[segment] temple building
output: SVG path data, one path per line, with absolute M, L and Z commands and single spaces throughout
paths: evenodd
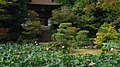
M 48 20 L 51 16 L 52 14 L 52 10 L 53 10 L 58 8 L 62 5 L 57 3 L 52 2 L 52 0 L 30 0 L 30 2 L 28 4 L 29 10 L 33 10 L 37 12 L 39 14 L 39 18 L 43 20 L 42 22 L 43 22 L 45 26 L 48 26 Z

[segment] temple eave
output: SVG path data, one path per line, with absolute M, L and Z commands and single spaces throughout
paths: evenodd
M 43 5 L 50 6 L 48 5 L 53 6 L 60 6 L 62 4 L 54 3 L 30 3 L 28 4 L 35 5 Z

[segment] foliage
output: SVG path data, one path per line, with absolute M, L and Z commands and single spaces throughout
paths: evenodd
M 73 19 L 74 21 L 75 12 L 72 11 L 72 6 L 68 5 L 69 6 L 65 6 L 61 7 L 61 10 L 54 10 L 52 16 L 51 20 L 53 21 L 51 22 L 55 22 L 52 24 L 59 24 L 64 22 L 68 22 L 73 21 L 70 19 Z
M 34 40 L 38 40 L 39 36 L 40 38 L 41 28 L 41 24 L 39 20 L 39 19 L 38 15 L 39 16 L 36 12 L 32 11 L 29 11 L 29 14 L 26 22 L 22 24 L 22 29 L 23 27 L 24 31 L 22 31 L 22 36 L 18 39 L 21 40 L 19 39 L 24 40 L 31 40 L 29 41 L 36 39 Z
M 54 40 L 56 41 L 56 44 L 52 45 L 55 46 L 57 49 L 60 48 L 60 50 L 63 45 L 64 49 L 70 49 L 70 47 L 74 46 L 76 46 L 72 44 L 76 42 L 76 41 L 75 37 L 77 32 L 79 29 L 80 28 L 72 27 L 72 24 L 70 23 L 62 23 L 59 25 L 59 29 L 57 29 L 57 33 L 55 33 L 52 35 Z
M 0 17 L 1 19 L 0 20 L 4 20 L 6 23 L 6 20 L 9 24 L 11 21 L 10 20 L 15 20 L 19 23 L 23 23 L 24 19 L 25 18 L 27 13 L 27 9 L 26 4 L 27 0 L 21 1 L 17 0 L 13 0 L 9 1 L 2 0 L 0 3 L 1 7 L 0 5 L 1 10 L 0 8 L 1 12 L 0 10 L 1 14 Z M 8 18 L 9 20 L 7 20 Z M 4 18 L 3 19 L 3 17 L 4 17 Z M 18 20 L 18 18 L 19 18 L 19 19 Z M 19 21 L 20 20 L 22 21 Z M 12 22 L 13 22 L 14 21 L 12 21 Z M 11 22 L 11 24 L 12 24 L 12 23 Z
M 59 25 L 59 28 L 65 28 L 73 26 L 72 25 L 72 23 L 63 23 Z
M 118 29 L 118 40 L 120 40 L 120 29 Z
M 8 7 L 9 9 L 10 5 L 14 3 L 16 1 L 12 0 L 11 2 L 7 2 L 4 0 L 0 0 L 0 6 L 1 4 L 0 9 L 0 13 L 1 13 L 0 17 L 0 21 L 4 20 L 5 21 L 10 20 L 12 17 L 13 16 L 8 13 L 9 12 Z
M 33 21 L 29 20 L 25 22 L 27 23 L 26 26 L 23 26 L 26 30 L 27 31 L 22 33 L 27 34 L 40 34 L 40 22 L 38 21 Z M 28 25 L 27 26 L 27 24 L 28 24 Z
M 77 46 L 82 46 L 80 47 L 84 46 L 88 46 L 92 44 L 90 40 L 90 38 L 88 38 L 88 35 L 89 31 L 85 30 L 81 30 L 77 33 L 76 37 L 77 43 L 76 41 Z
M 89 32 L 90 31 L 84 30 L 80 30 L 80 28 L 72 27 L 72 24 L 70 23 L 61 23 L 59 26 L 58 30 L 57 28 L 57 33 L 55 33 L 52 35 L 54 40 L 55 40 L 55 43 L 54 43 L 50 45 L 54 45 L 52 46 L 57 48 L 55 49 L 59 49 L 60 47 L 60 50 L 63 45 L 64 49 L 77 48 L 83 47 L 84 46 L 88 46 L 92 44 L 93 43 L 89 40 L 91 39 L 87 37 L 87 36 Z
M 0 15 L 1 13 L 0 17 L 0 21 L 1 27 L 6 28 L 10 28 L 10 32 L 8 33 L 10 33 L 9 37 L 6 37 L 10 40 L 17 40 L 21 33 L 22 29 L 21 24 L 25 22 L 25 18 L 27 17 L 27 0 L 0 0 Z
M 113 23 L 107 24 L 109 23 L 104 23 L 100 28 L 96 34 L 96 39 L 95 37 L 94 41 L 95 39 L 94 44 L 98 44 L 96 45 L 101 46 L 103 42 L 115 42 L 119 41 L 118 35 L 119 35 L 115 28 L 115 25 L 111 24 Z
M 75 17 L 74 19 L 75 13 L 76 12 L 72 11 L 72 6 L 70 5 L 66 6 L 61 7 L 59 10 L 53 10 L 52 15 L 51 21 L 52 19 L 51 25 L 51 29 L 53 32 L 54 34 L 56 31 L 56 30 L 58 27 L 60 23 L 69 22 L 74 22 L 70 19 L 73 19 L 74 21 Z
M 13 43 L 15 44 L 8 43 L 6 44 L 0 44 L 0 66 L 5 67 L 5 66 L 10 67 L 27 67 L 25 66 L 30 67 L 36 67 L 34 66 L 39 67 L 39 66 L 50 67 L 102 67 L 100 66 L 105 67 L 118 67 L 120 66 L 119 61 L 120 63 L 120 53 L 116 53 L 112 55 L 107 55 L 106 53 L 102 53 L 98 55 L 89 55 L 89 54 L 84 56 L 82 55 L 74 55 L 64 54 L 58 51 L 58 52 L 51 49 L 52 48 L 46 45 L 30 44 L 21 44 Z
M 59 24 L 63 22 L 68 21 L 72 23 L 73 25 L 73 26 L 77 27 L 81 27 L 80 28 L 85 30 L 89 30 L 89 37 L 95 37 L 95 35 L 100 26 L 105 22 L 109 23 L 112 22 L 113 22 L 118 30 L 120 22 L 119 20 L 120 18 L 120 10 L 119 5 L 120 7 L 120 1 L 118 0 L 76 0 L 75 4 L 73 5 L 68 6 L 66 5 L 57 10 L 53 11 L 53 14 L 52 19 L 53 23 L 51 24 Z
M 118 29 L 118 32 L 120 32 L 120 29 Z
M 119 43 L 109 42 L 111 43 L 107 42 L 109 43 L 103 43 L 102 50 L 105 51 L 111 51 L 116 50 L 120 50 L 120 44 Z
M 55 60 L 57 57 L 57 55 L 60 56 L 58 55 L 62 53 L 58 52 L 48 51 L 47 48 L 49 49 L 50 48 L 46 46 L 42 46 L 35 44 L 23 44 L 25 45 L 19 44 L 12 44 L 8 43 L 6 44 L 1 44 L 0 47 L 1 52 L 0 50 L 0 57 L 1 55 L 0 59 L 1 63 L 0 61 L 0 66 L 10 66 L 8 67 L 15 66 L 21 66 L 19 67 L 23 66 L 21 67 L 30 66 L 46 66 L 51 62 L 58 64 L 55 62 L 59 60 L 60 59 L 56 60 Z M 53 57 L 56 56 L 56 58 Z

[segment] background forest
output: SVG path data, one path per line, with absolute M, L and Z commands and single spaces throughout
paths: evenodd
M 59 24 L 64 23 L 72 23 L 72 26 L 75 27 L 80 28 L 80 30 L 85 30 L 89 32 L 87 35 L 87 39 L 88 37 L 90 41 L 92 41 L 93 44 L 95 44 L 99 45 L 103 43 L 104 42 L 113 42 L 118 43 L 120 42 L 119 40 L 120 36 L 119 34 L 120 30 L 119 32 L 120 24 L 120 10 L 119 5 L 120 7 L 120 1 L 118 0 L 74 0 L 76 1 L 68 0 L 70 1 L 64 0 L 65 1 L 59 0 L 55 0 L 55 2 L 58 2 L 62 3 L 62 7 L 58 9 L 53 11 L 53 15 L 51 19 L 52 20 L 52 24 L 51 29 L 52 27 L 53 32 L 56 32 L 57 27 L 58 29 Z M 84 35 L 80 35 L 81 37 Z

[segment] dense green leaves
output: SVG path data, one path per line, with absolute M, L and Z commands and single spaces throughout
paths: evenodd
M 75 38 L 76 34 L 79 29 L 80 28 L 72 27 L 72 23 L 66 22 L 68 23 L 62 23 L 59 25 L 59 29 L 57 29 L 57 33 L 55 33 L 52 35 L 54 40 L 56 41 L 54 45 L 53 43 L 53 47 L 56 47 L 56 49 L 61 49 L 61 47 L 63 46 L 62 50 L 63 49 L 70 49 L 70 47 L 74 46 L 76 46 L 72 44 L 76 42 Z
M 92 42 L 88 36 L 89 31 L 85 30 L 80 30 L 80 28 L 74 27 L 72 27 L 72 23 L 69 23 L 65 22 L 67 23 L 62 23 L 59 25 L 59 29 L 57 29 L 57 33 L 55 33 L 53 34 L 53 38 L 55 41 L 54 45 L 53 43 L 52 45 L 58 49 L 59 47 L 61 49 L 62 46 L 66 47 L 64 49 L 76 48 L 80 48 L 85 46 L 89 46 L 92 45 Z
M 96 38 L 94 39 L 94 43 L 100 46 L 100 44 L 101 46 L 103 42 L 114 42 L 119 43 L 119 33 L 116 31 L 115 26 L 114 24 L 110 23 L 111 24 L 105 23 L 102 25 L 101 26 L 96 34 Z
M 119 61 L 120 63 L 120 54 L 118 53 L 113 54 L 115 55 L 108 55 L 104 53 L 97 55 L 84 55 L 86 56 L 80 55 L 74 55 L 64 54 L 59 51 L 58 52 L 52 49 L 50 46 L 46 45 L 30 44 L 14 44 L 8 43 L 6 44 L 0 44 L 0 66 L 6 66 L 11 67 L 15 66 L 20 67 L 32 67 L 36 66 L 39 67 L 37 66 L 53 67 L 64 67 L 68 66 L 72 67 L 70 66 L 77 67 L 90 67 L 88 66 L 97 67 L 102 67 L 100 66 L 106 67 L 110 66 L 114 67 L 112 66 L 118 67 L 120 66 Z
M 104 22 L 111 23 L 111 22 L 115 24 L 117 29 L 118 27 L 119 29 L 119 24 L 120 20 L 119 22 L 120 12 L 120 7 L 119 9 L 120 1 L 118 0 L 76 0 L 75 4 L 73 5 L 67 6 L 67 5 L 60 7 L 62 8 L 54 11 L 53 10 L 53 15 L 52 19 L 53 23 L 51 24 L 59 24 L 64 22 L 68 22 L 68 21 L 72 23 L 74 26 L 79 27 L 82 29 L 87 30 L 89 30 L 90 34 L 89 32 L 89 37 L 95 37 L 95 34 L 96 32 Z
M 82 46 L 80 47 L 84 46 L 88 46 L 92 45 L 92 41 L 90 41 L 90 38 L 88 36 L 89 31 L 85 30 L 81 30 L 77 33 L 76 38 L 76 43 L 78 46 L 78 47 Z
M 10 35 L 8 35 L 6 40 L 2 40 L 4 41 L 15 40 L 17 40 L 21 33 L 22 29 L 21 24 L 25 22 L 27 20 L 24 18 L 27 18 L 27 13 L 28 15 L 27 9 L 28 11 L 27 6 L 27 0 L 0 0 L 0 29 L 1 27 L 4 28 L 9 28 L 10 29 L 9 34 Z M 3 34 L 2 36 L 4 36 Z
M 41 33 L 41 22 L 38 20 L 40 20 L 37 13 L 34 11 L 29 11 L 28 15 L 29 14 L 27 19 L 26 17 L 26 22 L 22 24 L 21 24 L 23 29 L 22 34 L 22 35 L 19 39 L 18 41 L 21 41 L 28 40 L 29 42 L 32 41 L 38 41 L 39 38 Z M 24 39 L 25 40 L 23 40 L 23 39 Z

